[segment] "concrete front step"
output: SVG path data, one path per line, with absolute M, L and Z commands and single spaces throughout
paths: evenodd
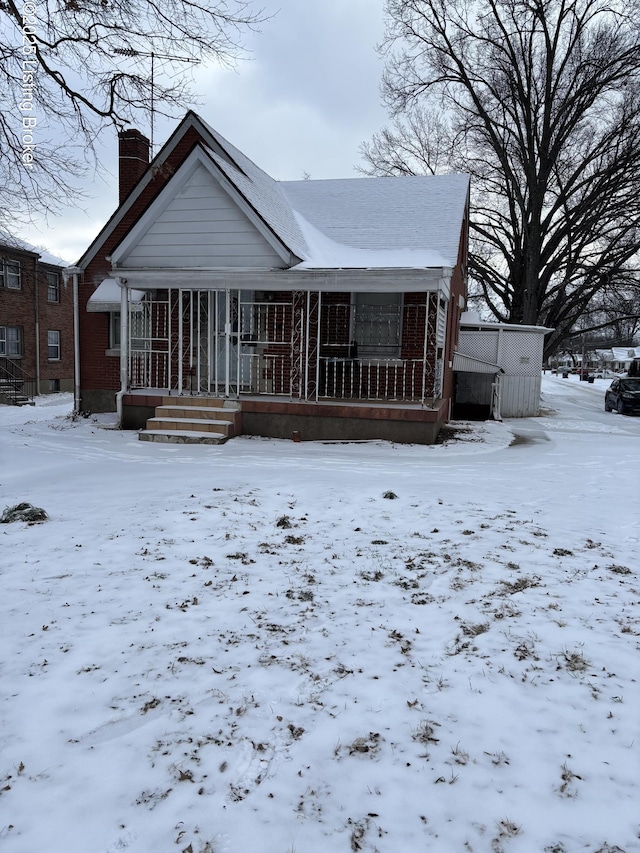
M 237 410 L 211 406 L 194 406 L 164 405 L 155 408 L 155 417 L 168 418 L 174 419 L 179 418 L 210 420 L 215 420 L 233 422 Z
M 173 430 L 181 432 L 185 431 L 190 432 L 192 431 L 218 433 L 228 437 L 232 425 L 230 421 L 209 419 L 170 416 L 166 417 L 155 417 L 147 421 L 146 430 L 159 430 L 166 431 Z
M 237 402 L 208 397 L 164 396 L 155 410 L 155 416 L 147 420 L 145 429 L 138 434 L 140 440 L 182 443 L 202 443 L 219 444 L 236 434 L 239 427 L 240 406 Z
M 224 409 L 230 411 L 236 411 L 240 409 L 240 405 L 237 401 L 220 398 L 201 396 L 194 396 L 179 395 L 175 396 L 162 396 L 160 405 L 165 406 L 187 406 Z
M 192 431 L 188 432 L 178 432 L 171 430 L 147 430 L 139 432 L 139 440 L 164 443 L 193 444 L 221 444 L 227 442 L 227 436 L 217 433 Z

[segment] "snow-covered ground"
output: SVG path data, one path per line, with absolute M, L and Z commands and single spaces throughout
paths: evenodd
M 48 522 L 0 524 L 0 850 L 7 853 L 274 853 L 469 851 L 497 853 L 614 853 L 640 851 L 640 587 L 638 549 L 640 419 L 603 413 L 604 380 L 592 384 L 546 376 L 542 418 L 462 425 L 456 439 L 432 448 L 383 443 L 327 444 L 239 438 L 219 447 L 142 443 L 134 433 L 101 429 L 92 419 L 72 421 L 69 396 L 41 398 L 35 408 L 0 407 L 0 509 L 24 501 L 47 510 Z

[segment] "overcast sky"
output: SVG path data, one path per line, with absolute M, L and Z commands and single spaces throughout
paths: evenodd
M 251 52 L 250 59 L 241 62 L 235 70 L 199 68 L 194 75 L 200 102 L 191 105 L 206 121 L 276 179 L 302 179 L 307 172 L 313 179 L 356 177 L 360 145 L 385 124 L 387 117 L 381 104 L 379 87 L 384 64 L 375 49 L 383 34 L 383 0 L 255 0 L 273 18 L 262 25 L 260 33 L 246 35 L 245 41 Z M 83 210 L 68 210 L 50 223 L 50 227 L 23 232 L 22 237 L 74 263 L 117 207 L 117 136 L 115 130 L 105 131 L 99 151 L 106 174 L 92 178 L 86 185 L 87 197 Z M 155 119 L 156 152 L 166 140 L 178 122 Z M 149 117 L 144 116 L 138 128 L 149 134 Z

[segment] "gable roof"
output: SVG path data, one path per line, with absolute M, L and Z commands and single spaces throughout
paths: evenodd
M 227 179 L 278 241 L 291 252 L 291 268 L 302 269 L 443 268 L 456 266 L 469 189 L 469 175 L 451 175 L 386 178 L 361 178 L 313 181 L 276 181 L 193 112 L 189 112 L 155 159 L 152 167 L 157 169 L 166 161 L 189 129 L 194 128 L 199 135 L 198 145 L 218 172 Z M 148 169 L 138 185 L 127 198 L 77 264 L 86 267 L 152 179 L 153 169 Z M 156 200 L 176 178 L 174 174 L 167 179 Z

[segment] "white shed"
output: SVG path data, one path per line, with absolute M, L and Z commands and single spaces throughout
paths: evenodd
M 453 364 L 455 384 L 454 405 L 454 417 L 525 417 L 535 416 L 539 414 L 544 337 L 553 330 L 544 327 L 486 322 L 473 312 L 465 312 L 461 315 L 459 341 Z

